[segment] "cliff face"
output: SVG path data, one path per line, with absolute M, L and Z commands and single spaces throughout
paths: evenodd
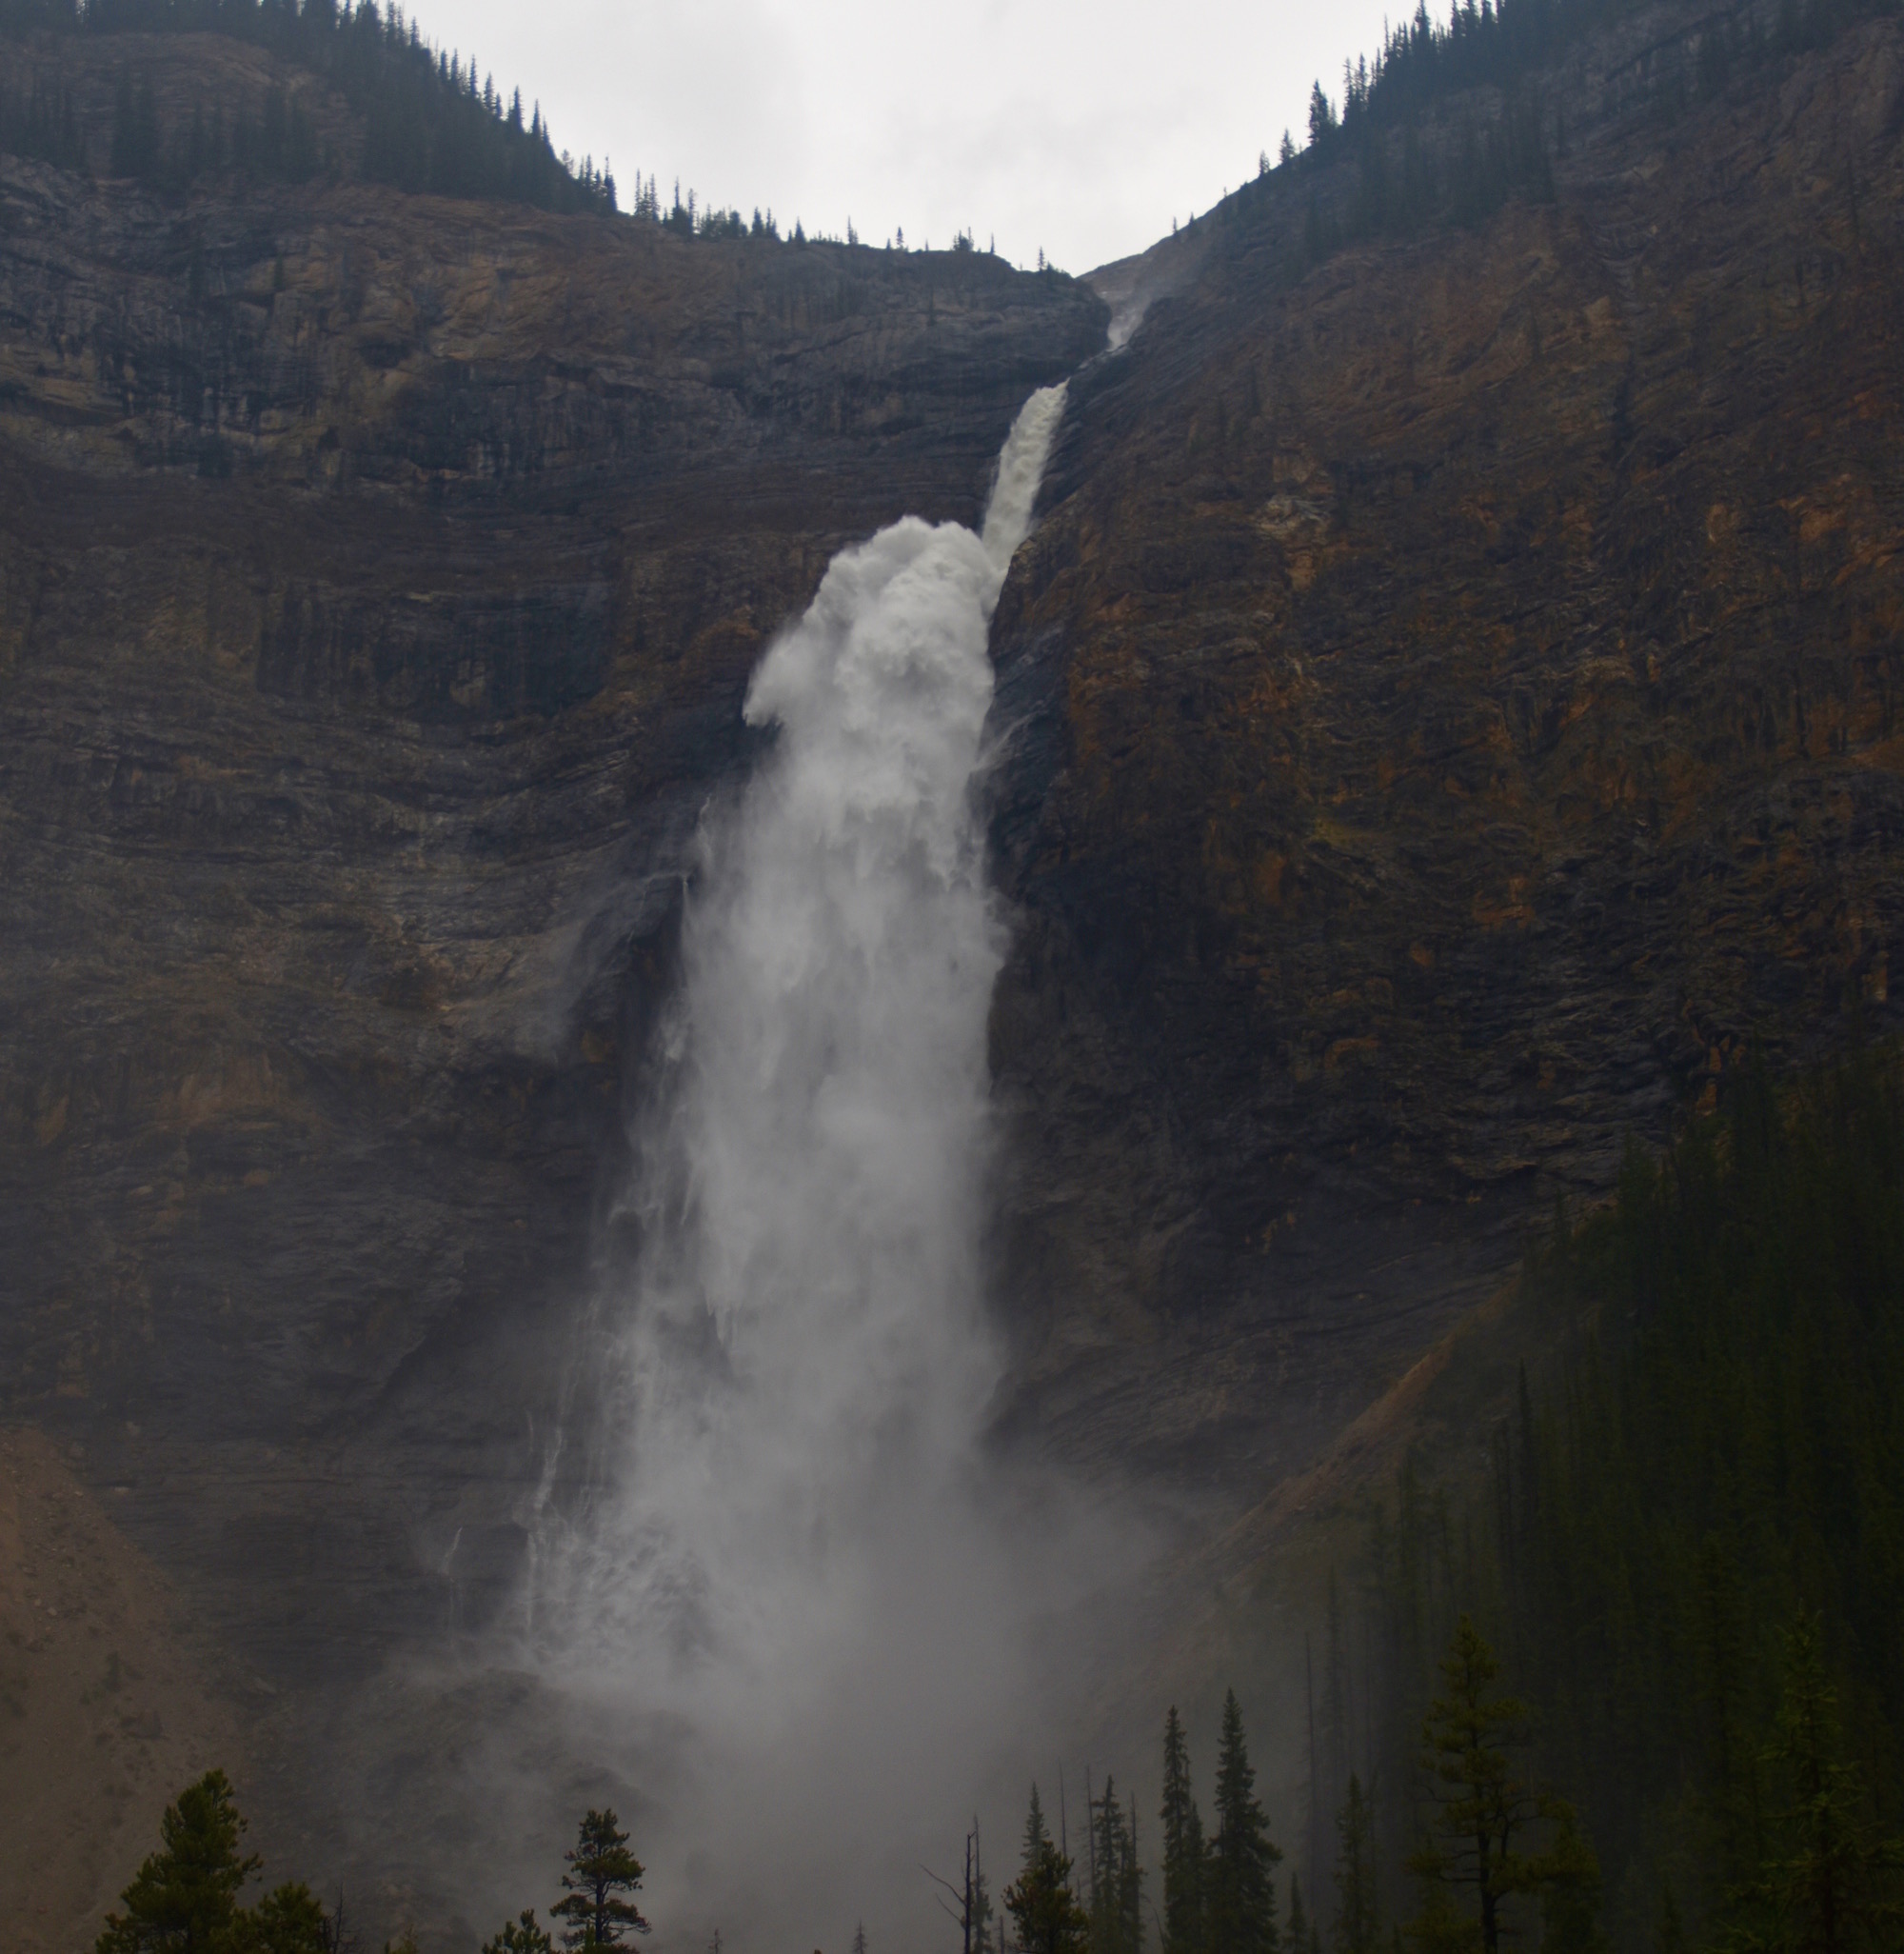
M 753 661 L 843 543 L 903 512 L 971 520 L 1024 394 L 1080 367 L 1039 529 L 1015 565 L 995 627 L 1002 758 L 986 788 L 1014 947 L 993 1008 L 993 1067 L 1007 1123 L 994 1272 L 1019 1347 L 1007 1422 L 1039 1445 L 1248 1492 L 1306 1463 L 1513 1263 L 1532 1214 L 1608 1183 L 1621 1148 L 1746 1058 L 1889 1023 L 1888 952 L 1904 920 L 1903 520 L 1904 29 L 1875 22 L 1665 110 L 1661 89 L 1703 30 L 1676 4 L 1636 16 L 1539 81 L 1568 110 L 1552 201 L 1316 259 L 1306 241 L 1357 194 L 1352 167 L 1276 173 L 1104 285 L 1152 301 L 1126 350 L 1101 359 L 1108 308 L 1085 289 L 977 257 L 682 240 L 651 227 L 325 185 L 168 197 L 0 159 L 0 1415 L 44 1425 L 221 1637 L 252 1729 L 309 1745 L 263 1705 L 326 1704 L 396 1650 L 485 1617 L 516 1568 L 519 1501 L 622 1161 L 622 1115 L 669 965 L 686 847 L 701 810 L 748 762 L 738 706 Z M 172 36 L 32 45 L 75 93 L 99 160 L 120 64 L 152 75 L 162 119 L 293 83 L 327 147 L 350 154 L 349 113 L 248 47 Z
M 480 1615 L 520 1545 L 509 1509 L 539 1455 L 534 1426 L 585 1283 L 596 1203 L 618 1171 L 624 1087 L 664 973 L 685 848 L 702 807 L 746 758 L 739 701 L 764 639 L 806 600 L 834 549 L 903 512 L 973 519 L 1017 406 L 1101 346 L 1105 308 L 1084 288 L 979 256 L 683 240 L 651 225 L 413 198 L 350 184 L 170 198 L 0 158 L 0 1207 L 8 1215 L 0 1355 L 6 1415 L 53 1423 L 85 1448 L 85 1476 L 128 1488 L 115 1508 L 231 1634 L 240 1672 L 282 1685 L 368 1667 L 394 1638 Z M 144 61 L 168 123 L 208 88 L 261 89 L 276 72 L 258 50 L 169 37 L 47 44 L 98 130 L 120 64 Z
M 1606 1187 L 1628 1132 L 1650 1138 L 1758 1044 L 1775 1059 L 1890 1014 L 1887 958 L 1904 923 L 1900 369 L 1904 34 L 1874 23 L 1676 106 L 1661 80 L 1691 71 L 1705 16 L 1670 7 L 1637 17 L 1536 85 L 1567 111 L 1552 202 L 1511 204 L 1484 225 L 1313 255 L 1303 241 L 1354 200 L 1354 167 L 1269 177 L 1204 223 L 1214 234 L 1129 345 L 1077 383 L 1046 522 L 1015 568 L 995 640 L 1011 755 L 995 787 L 994 843 L 1020 927 L 994 1014 L 994 1066 L 1017 1125 L 1000 1251 L 1030 1320 L 1020 1417 L 1052 1443 L 1249 1477 L 1293 1467 L 1514 1261 L 1525 1224 L 1556 1198 Z

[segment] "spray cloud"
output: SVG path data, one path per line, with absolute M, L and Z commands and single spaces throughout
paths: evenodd
M 664 1083 L 640 1120 L 632 1204 L 644 1246 L 614 1297 L 600 1492 L 586 1511 L 542 1540 L 535 1607 L 545 1673 L 604 1734 L 635 1747 L 655 1821 L 641 1846 L 665 1944 L 699 1947 L 717 1925 L 730 1947 L 841 1945 L 860 1916 L 891 1945 L 912 1944 L 929 1903 L 918 1862 L 954 1849 L 972 1801 L 1002 1764 L 1015 1774 L 1051 1682 L 1041 1635 L 1097 1578 L 1103 1539 L 1078 1503 L 1002 1479 L 979 1444 L 1001 1362 L 983 1312 L 977 1253 L 989 1145 L 984 1027 L 1003 934 L 986 887 L 969 792 L 992 690 L 987 626 L 1013 552 L 1023 538 L 1064 391 L 1034 394 L 1007 441 L 982 533 L 906 518 L 834 559 L 809 609 L 764 655 L 745 702 L 748 720 L 780 728 L 773 750 L 729 820 L 710 823 L 684 930 L 684 983 L 664 1038 Z

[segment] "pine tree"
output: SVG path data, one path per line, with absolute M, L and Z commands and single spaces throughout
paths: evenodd
M 1290 1879 L 1290 1894 L 1286 1931 L 1291 1954 L 1309 1954 L 1310 1925 L 1307 1913 L 1303 1905 L 1299 1873 L 1292 1871 Z
M 867 1954 L 867 1941 L 863 1922 L 858 1922 L 856 1925 L 851 1946 L 851 1954 Z
M 1269 1838 L 1266 1819 L 1254 1792 L 1255 1771 L 1249 1761 L 1240 1705 L 1232 1689 L 1224 1701 L 1216 1789 L 1217 1833 L 1210 1846 L 1206 1888 L 1206 1929 L 1211 1954 L 1274 1954 L 1279 1945 L 1273 1869 L 1283 1856 Z
M 1417 1954 L 1477 1954 L 1481 1945 L 1480 1924 L 1456 1906 L 1450 1888 L 1438 1877 L 1421 1872 L 1418 1864 L 1416 1870 L 1421 1884 L 1421 1906 L 1406 1928 L 1406 1944 Z M 1393 1939 L 1397 1954 L 1400 1954 L 1405 1941 L 1401 1928 L 1397 1928 Z
M 552 1943 L 548 1934 L 538 1923 L 533 1909 L 525 1909 L 516 1922 L 506 1922 L 497 1935 L 484 1944 L 482 1954 L 552 1954 Z
M 1043 1819 L 1038 1789 L 1033 1784 L 1026 1822 L 1020 1876 L 1004 1892 L 1004 1905 L 1014 1921 L 1021 1954 L 1082 1954 L 1090 1923 L 1071 1891 L 1072 1862 L 1051 1840 Z
M 1412 1932 L 1422 1947 L 1445 1945 L 1450 1928 L 1436 1899 L 1452 1902 L 1452 1889 L 1471 1888 L 1478 1905 L 1479 1944 L 1485 1954 L 1499 1954 L 1501 1901 L 1532 1884 L 1530 1866 L 1516 1844 L 1538 1814 L 1532 1788 L 1516 1773 L 1509 1747 L 1524 1740 L 1528 1712 L 1522 1702 L 1491 1693 L 1499 1673 L 1498 1661 L 1465 1613 L 1442 1665 L 1444 1694 L 1433 1702 L 1423 1732 L 1422 1768 L 1435 1804 L 1434 1839 L 1411 1859 L 1411 1868 L 1425 1884 L 1424 1906 Z
M 121 1897 L 122 1913 L 109 1914 L 94 1954 L 210 1954 L 228 1944 L 239 1915 L 237 1894 L 262 1863 L 257 1855 L 242 1856 L 238 1847 L 248 1825 L 237 1810 L 231 1785 L 223 1771 L 214 1769 L 187 1788 L 164 1813 L 161 1824 L 162 1850 L 148 1857 Z
M 1142 1937 L 1141 1869 L 1137 1847 L 1134 1814 L 1127 1816 L 1116 1795 L 1114 1778 L 1107 1777 L 1102 1796 L 1091 1802 L 1090 1954 L 1140 1954 Z
M 1512 1894 L 1538 1893 L 1556 1954 L 1600 1954 L 1605 1945 L 1597 1924 L 1600 1879 L 1597 1862 L 1570 1805 L 1537 1791 L 1517 1770 L 1512 1752 L 1525 1744 L 1528 1710 L 1520 1701 L 1494 1694 L 1500 1663 L 1464 1613 L 1441 1665 L 1444 1693 L 1433 1702 L 1423 1730 L 1421 1767 L 1435 1810 L 1429 1842 L 1410 1858 L 1410 1868 L 1423 1884 L 1423 1908 L 1408 1931 L 1422 1954 L 1472 1947 L 1497 1954 L 1505 1928 L 1501 1904 Z M 1545 1854 L 1528 1854 L 1524 1841 L 1538 1821 L 1552 1826 L 1552 1843 Z M 1454 1894 L 1471 1892 L 1476 1911 L 1470 1915 L 1455 1904 Z
M 628 1834 L 618 1829 L 616 1813 L 611 1809 L 598 1811 L 590 1809 L 580 1824 L 577 1845 L 564 1856 L 569 1868 L 561 1881 L 566 1896 L 551 1909 L 552 1915 L 570 1923 L 563 1936 L 565 1945 L 571 1947 L 621 1945 L 625 1932 L 645 1933 L 650 1925 L 630 1900 L 621 1896 L 638 1891 L 645 1869 L 627 1848 Z
M 1328 137 L 1337 126 L 1333 107 L 1318 81 L 1313 83 L 1308 113 L 1308 123 L 1311 149 Z
M 1865 1800 L 1857 1766 L 1842 1759 L 1835 1693 L 1826 1676 L 1816 1618 L 1801 1612 L 1785 1639 L 1783 1688 L 1775 1741 L 1766 1762 L 1779 1770 L 1789 1789 L 1789 1802 L 1775 1822 L 1776 1846 L 1747 1894 L 1744 1917 L 1734 1938 L 1740 1949 L 1775 1948 L 1795 1954 L 1875 1954 L 1904 1944 L 1904 1840 L 1877 1840 L 1864 1813 Z
M 95 1954 L 330 1954 L 333 1944 L 332 1924 L 305 1883 L 288 1883 L 266 1894 L 252 1909 L 239 1907 L 236 1896 L 262 1863 L 257 1855 L 242 1856 L 238 1846 L 247 1828 L 225 1773 L 215 1769 L 186 1789 L 161 1819 L 162 1851 L 149 1856 L 120 1898 L 124 1913 L 109 1914 L 95 1945 Z
M 1330 1942 L 1337 1954 L 1378 1954 L 1379 1941 L 1378 1875 L 1376 1862 L 1373 1800 L 1364 1794 L 1359 1775 L 1351 1773 L 1345 1799 L 1337 1818 L 1338 1852 L 1335 1879 L 1338 1894 L 1338 1908 Z
M 1203 1889 L 1207 1857 L 1200 1817 L 1192 1792 L 1186 1742 L 1178 1710 L 1173 1705 L 1167 1713 L 1163 1748 L 1163 1785 L 1160 1815 L 1163 1836 L 1163 1884 L 1162 1954 L 1203 1954 Z
M 241 1911 L 231 1944 L 233 1954 L 332 1954 L 335 1944 L 328 1918 L 305 1883 L 284 1884 L 265 1896 L 252 1910 Z

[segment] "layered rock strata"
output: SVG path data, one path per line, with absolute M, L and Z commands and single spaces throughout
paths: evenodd
M 1683 99 L 1708 13 L 1668 7 L 1636 16 L 1529 84 L 1531 98 L 1564 106 L 1551 202 L 1515 201 L 1485 223 L 1315 253 L 1310 241 L 1355 208 L 1356 166 L 1277 171 L 1213 214 L 1200 262 L 1176 239 L 1157 253 L 1158 297 L 1127 349 L 1076 382 L 1044 525 L 1019 561 L 996 628 L 1005 762 L 994 788 L 995 852 L 1019 927 L 995 1012 L 994 1067 L 1015 1119 L 1000 1252 L 1027 1331 L 1018 1415 L 1043 1442 L 1235 1482 L 1297 1467 L 1515 1261 L 1532 1217 L 1608 1187 L 1628 1133 L 1649 1141 L 1758 1046 L 1775 1062 L 1891 1015 L 1888 960 L 1904 922 L 1904 556 L 1902 33 L 1877 21 Z M 1488 97 L 1446 106 L 1444 123 L 1499 112 Z
M 625 1100 L 666 967 L 695 822 L 747 757 L 740 696 L 764 639 L 806 600 L 835 548 L 902 513 L 973 519 L 1017 406 L 1102 345 L 1105 308 L 1070 280 L 1022 275 L 983 255 L 682 239 L 650 224 L 406 197 L 352 183 L 171 197 L 0 159 L 0 1204 L 9 1218 L 0 1354 L 7 1414 L 57 1425 L 95 1481 L 129 1488 L 116 1509 L 232 1634 L 239 1670 L 264 1688 L 367 1671 L 392 1644 L 478 1617 L 511 1577 L 522 1538 L 513 1505 L 540 1467 L 538 1425 L 585 1293 L 598 1208 L 619 1180 Z M 183 104 L 192 81 L 270 81 L 265 55 L 211 38 L 166 37 L 153 70 Z M 105 37 L 51 49 L 109 99 L 113 62 L 142 55 Z

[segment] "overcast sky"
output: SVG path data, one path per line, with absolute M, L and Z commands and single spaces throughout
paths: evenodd
M 674 0 L 653 7 L 609 0 L 410 0 L 407 8 L 431 40 L 474 55 L 502 87 L 540 99 L 559 147 L 611 159 L 625 207 L 636 170 L 658 175 L 665 201 L 676 177 L 718 207 L 771 208 L 779 223 L 843 234 L 849 217 L 865 242 L 883 242 L 902 226 L 908 244 L 945 248 L 961 227 L 1021 264 L 1042 249 L 1074 273 L 1138 250 L 1240 181 L 1290 126 L 1300 145 L 1313 78 L 1339 95 L 1342 56 L 1375 50 L 1384 12 L 1373 0 Z

